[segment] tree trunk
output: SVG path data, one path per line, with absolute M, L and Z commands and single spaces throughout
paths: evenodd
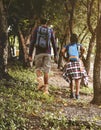
M 89 75 L 90 68 L 91 58 L 92 50 L 94 46 L 95 37 L 95 33 L 94 33 L 91 38 L 90 41 L 87 55 L 85 65 L 86 70 Z
M 86 63 L 85 65 L 88 75 L 89 73 L 90 67 L 90 63 L 91 61 L 90 62 L 91 58 L 92 50 L 94 46 L 95 36 L 96 32 L 95 34 L 96 30 L 96 26 L 94 30 L 93 27 L 91 23 L 91 17 L 92 9 L 94 2 L 94 0 L 90 0 L 92 1 L 87 1 L 87 20 L 88 30 L 89 30 L 91 34 L 91 38 L 90 41 L 87 55 L 86 59 Z
M 23 66 L 26 67 L 27 67 L 31 64 L 28 63 L 28 59 L 29 47 L 28 48 L 29 45 L 27 44 L 30 44 L 30 40 L 33 32 L 36 26 L 37 26 L 37 21 L 34 26 L 31 30 L 33 30 L 26 36 L 24 36 L 21 30 L 19 29 L 21 28 L 18 28 L 18 32 L 19 44 L 19 60 L 23 62 Z M 33 63 L 34 62 L 32 62 L 31 67 Z M 33 56 L 34 57 L 35 53 Z M 34 58 L 32 59 L 34 60 Z
M 64 4 L 66 10 L 69 15 L 69 20 L 68 21 L 70 34 L 74 33 L 73 32 L 73 27 L 74 23 L 73 18 L 74 20 L 74 14 L 75 6 L 77 1 L 75 0 L 76 1 L 72 0 L 69 0 L 69 4 L 68 2 L 65 2 L 65 6 Z M 70 10 L 69 8 L 70 5 Z
M 94 65 L 94 71 L 93 82 L 94 92 L 94 96 L 92 102 L 92 103 L 96 104 L 101 105 L 101 15 L 100 18 L 97 28 L 97 33 L 96 48 L 96 53 Z
M 1 0 L 0 1 L 0 78 L 1 78 L 6 74 L 7 70 L 7 66 L 8 52 L 8 40 L 7 27 L 8 27 L 7 24 L 6 13 L 4 9 L 3 1 Z
M 26 66 L 27 65 L 28 55 L 26 43 L 25 38 L 24 38 L 22 33 L 20 29 L 19 30 L 19 35 L 20 37 L 23 50 L 23 57 L 24 57 L 23 61 L 23 65 Z
M 61 45 L 59 51 L 58 65 L 58 69 L 61 69 L 59 68 L 64 67 L 64 65 L 63 60 L 64 60 L 62 56 L 61 51 L 65 42 L 65 44 L 68 43 L 67 40 L 68 42 L 67 35 L 69 39 L 69 30 L 67 26 L 65 32 L 65 33 L 62 37 L 61 41 Z

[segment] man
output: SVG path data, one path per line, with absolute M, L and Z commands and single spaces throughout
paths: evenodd
M 29 60 L 32 61 L 32 55 L 34 47 L 36 48 L 35 63 L 36 70 L 37 80 L 39 84 L 38 87 L 38 89 L 42 89 L 43 88 L 45 94 L 48 94 L 49 93 L 48 88 L 48 82 L 49 74 L 51 66 L 51 47 L 50 43 L 51 41 L 54 53 L 54 61 L 57 62 L 57 50 L 55 38 L 54 34 L 52 29 L 47 26 L 47 20 L 45 19 L 41 19 L 40 22 L 41 22 L 41 26 L 37 27 L 34 31 L 33 36 L 32 35 L 29 51 Z M 43 83 L 42 85 L 42 81 L 43 79 Z

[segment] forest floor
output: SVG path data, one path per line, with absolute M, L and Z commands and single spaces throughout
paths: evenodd
M 37 91 L 36 76 L 34 72 L 35 72 L 35 68 L 34 67 L 30 68 L 24 68 L 18 63 L 13 62 L 11 66 L 9 68 L 9 73 L 12 78 L 10 80 L 6 80 L 4 79 L 0 81 L 0 130 L 101 130 L 101 106 L 99 106 L 89 103 L 92 101 L 93 97 L 93 91 L 92 70 L 92 66 L 91 69 L 89 79 L 89 83 L 88 87 L 81 87 L 80 90 L 80 99 L 76 100 L 77 99 L 70 99 L 69 97 L 70 93 L 69 84 L 63 79 L 62 74 L 63 72 L 59 69 L 57 69 L 57 65 L 53 63 L 52 62 L 52 67 L 49 77 L 50 75 L 49 82 L 49 95 L 45 95 L 42 91 Z
M 50 94 L 57 95 L 55 96 L 63 99 L 65 99 L 64 107 L 60 105 L 61 109 L 61 113 L 62 111 L 66 116 L 68 120 L 75 120 L 85 122 L 89 123 L 87 124 L 93 123 L 97 125 L 98 127 L 94 129 L 98 130 L 98 129 L 101 130 L 101 106 L 97 106 L 90 103 L 92 101 L 93 97 L 93 91 L 91 92 L 89 92 L 90 89 L 93 90 L 92 72 L 92 70 L 91 70 L 89 78 L 89 83 L 88 88 L 86 87 L 81 88 L 80 95 L 80 99 L 78 100 L 74 99 L 70 99 L 69 96 L 69 84 L 63 79 L 62 74 L 63 72 L 61 70 L 57 69 L 57 65 L 55 64 L 53 64 L 52 67 L 52 74 L 50 76 L 49 82 L 50 86 L 58 86 L 58 87 L 55 91 L 51 91 L 50 89 Z M 83 89 L 84 91 L 81 90 Z M 93 128 L 91 129 L 93 130 L 93 129 Z M 85 128 L 84 130 L 86 130 Z

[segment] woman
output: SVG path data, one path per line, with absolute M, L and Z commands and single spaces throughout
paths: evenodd
M 63 75 L 64 79 L 68 82 L 69 82 L 71 91 L 70 96 L 70 98 L 74 98 L 79 99 L 79 95 L 80 87 L 81 79 L 83 78 L 85 83 L 88 84 L 88 77 L 83 64 L 81 59 L 80 58 L 83 54 L 85 50 L 83 46 L 82 45 L 78 43 L 78 39 L 76 34 L 72 34 L 70 38 L 70 43 L 64 47 L 63 46 L 62 53 L 62 54 L 67 63 L 66 63 Z M 76 92 L 74 92 L 74 91 L 74 82 L 75 80 Z

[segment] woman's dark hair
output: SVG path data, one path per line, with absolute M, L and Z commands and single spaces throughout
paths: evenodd
M 75 34 L 71 34 L 70 41 L 72 43 L 77 43 L 78 41 L 78 36 Z

